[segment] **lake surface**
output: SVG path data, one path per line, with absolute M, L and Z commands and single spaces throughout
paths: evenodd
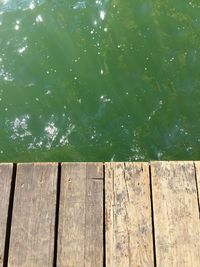
M 75 1 L 55 0 L 0 0 L 0 161 L 130 161 L 142 161 L 152 159 L 167 160 L 200 159 L 200 2 L 196 0 L 187 1 L 183 0 L 96 0 Z

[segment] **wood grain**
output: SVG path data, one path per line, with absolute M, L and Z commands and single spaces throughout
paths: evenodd
M 197 190 L 198 196 L 197 194 L 198 199 L 199 213 L 199 218 L 200 216 L 200 161 L 196 161 L 195 163 L 194 161 L 196 173 L 196 178 L 197 186 L 198 192 Z
M 9 200 L 11 187 L 12 177 L 13 168 L 13 164 L 0 164 L 0 267 L 4 266 L 3 265 L 4 249 L 6 233 L 7 220 L 8 214 Z
M 45 267 L 53 266 L 54 244 L 54 237 L 55 215 L 56 203 L 57 181 L 57 164 L 51 163 L 36 163 L 34 164 L 19 164 L 17 169 L 15 193 L 14 198 L 13 214 L 11 231 L 9 256 L 8 263 L 8 267 Z
M 153 202 L 154 212 L 155 234 L 156 252 L 157 266 L 168 267 L 179 267 L 177 266 L 186 267 L 200 267 L 200 224 L 197 197 L 197 191 L 195 177 L 195 171 L 193 162 L 152 162 L 151 165 L 152 180 Z
M 62 163 L 61 186 L 60 209 L 59 218 L 58 247 L 58 267 L 103 267 L 103 163 Z
M 150 180 L 148 163 L 106 163 L 105 168 L 105 176 L 106 220 L 106 267 L 128 267 L 137 266 L 146 267 L 154 266 L 153 253 L 152 228 L 150 192 Z

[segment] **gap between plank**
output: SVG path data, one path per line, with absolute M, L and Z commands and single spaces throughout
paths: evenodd
M 155 234 L 155 230 L 154 217 L 154 213 L 153 198 L 153 194 L 152 179 L 151 167 L 151 163 L 149 163 L 149 170 L 150 186 L 150 195 L 151 207 L 151 211 L 152 225 L 152 229 L 153 245 L 153 251 L 154 265 L 155 267 L 157 266 L 156 253 L 156 249 Z
M 8 263 L 9 252 L 10 240 L 11 229 L 12 221 L 13 207 L 14 199 L 15 185 L 16 181 L 17 165 L 16 163 L 13 163 L 12 177 L 11 182 L 11 186 L 9 199 L 8 214 L 7 218 L 6 233 L 4 249 L 3 267 L 7 267 Z
M 56 207 L 55 218 L 55 222 L 54 239 L 54 254 L 53 263 L 53 267 L 56 267 L 57 265 L 57 255 L 58 239 L 58 234 L 59 220 L 59 216 L 60 200 L 60 195 L 61 179 L 61 163 L 58 163 L 57 181 L 57 186 L 56 203 Z
M 198 187 L 197 174 L 196 166 L 195 162 L 193 162 L 195 173 L 195 178 L 196 188 L 197 192 L 196 190 L 197 194 L 197 202 L 199 213 L 199 219 L 200 217 L 200 200 Z

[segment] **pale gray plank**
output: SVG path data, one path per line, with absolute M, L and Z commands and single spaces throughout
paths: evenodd
M 56 204 L 57 182 L 57 164 L 51 163 L 36 163 L 34 164 L 19 164 L 17 170 L 15 192 L 14 197 L 13 214 L 11 230 L 10 247 L 8 263 L 8 267 L 49 267 L 53 265 L 54 245 L 54 234 L 55 218 Z
M 150 186 L 149 168 L 148 163 L 106 163 L 105 168 L 105 178 L 106 220 L 106 267 L 134 267 L 138 266 L 147 267 L 154 266 L 153 252 L 152 229 L 151 209 Z
M 59 218 L 58 243 L 58 252 L 57 256 L 58 262 L 58 267 L 102 267 L 103 265 L 103 163 L 62 163 L 60 207 Z
M 152 162 L 151 165 L 152 181 L 153 201 L 154 213 L 155 235 L 156 252 L 157 266 L 165 267 L 175 267 L 179 266 L 184 267 L 200 267 L 200 224 L 197 197 L 197 191 L 195 177 L 195 171 L 193 162 Z

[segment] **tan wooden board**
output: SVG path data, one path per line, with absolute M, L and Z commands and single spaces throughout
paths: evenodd
M 103 267 L 103 163 L 62 163 L 61 180 L 60 211 L 59 216 L 58 245 L 58 252 L 57 256 L 58 262 L 58 267 Z
M 129 267 L 136 266 L 149 267 L 154 266 L 153 253 L 152 228 L 151 209 L 150 186 L 149 168 L 148 163 L 105 163 L 105 180 L 106 220 L 105 218 L 106 226 L 106 267 Z
M 153 202 L 155 233 L 156 256 L 157 266 L 166 267 L 200 267 L 200 224 L 197 197 L 197 191 L 195 177 L 195 171 L 193 162 L 152 162 L 151 165 Z
M 199 213 L 199 218 L 200 216 L 200 161 L 197 161 L 193 164 L 195 164 L 196 176 L 197 181 L 196 179 L 197 184 L 198 192 L 197 190 L 198 196 L 197 194 L 198 199 Z
M 57 164 L 51 163 L 36 163 L 34 164 L 19 164 L 17 170 L 15 191 L 14 198 L 13 213 L 10 242 L 10 248 L 8 262 L 8 267 L 48 267 L 53 266 L 54 244 L 54 234 L 55 218 L 56 204 L 57 182 Z
M 0 267 L 4 266 L 3 265 L 4 251 L 4 249 L 6 234 L 7 221 L 8 213 L 9 202 L 11 186 L 12 179 L 13 165 L 14 164 L 0 164 Z

